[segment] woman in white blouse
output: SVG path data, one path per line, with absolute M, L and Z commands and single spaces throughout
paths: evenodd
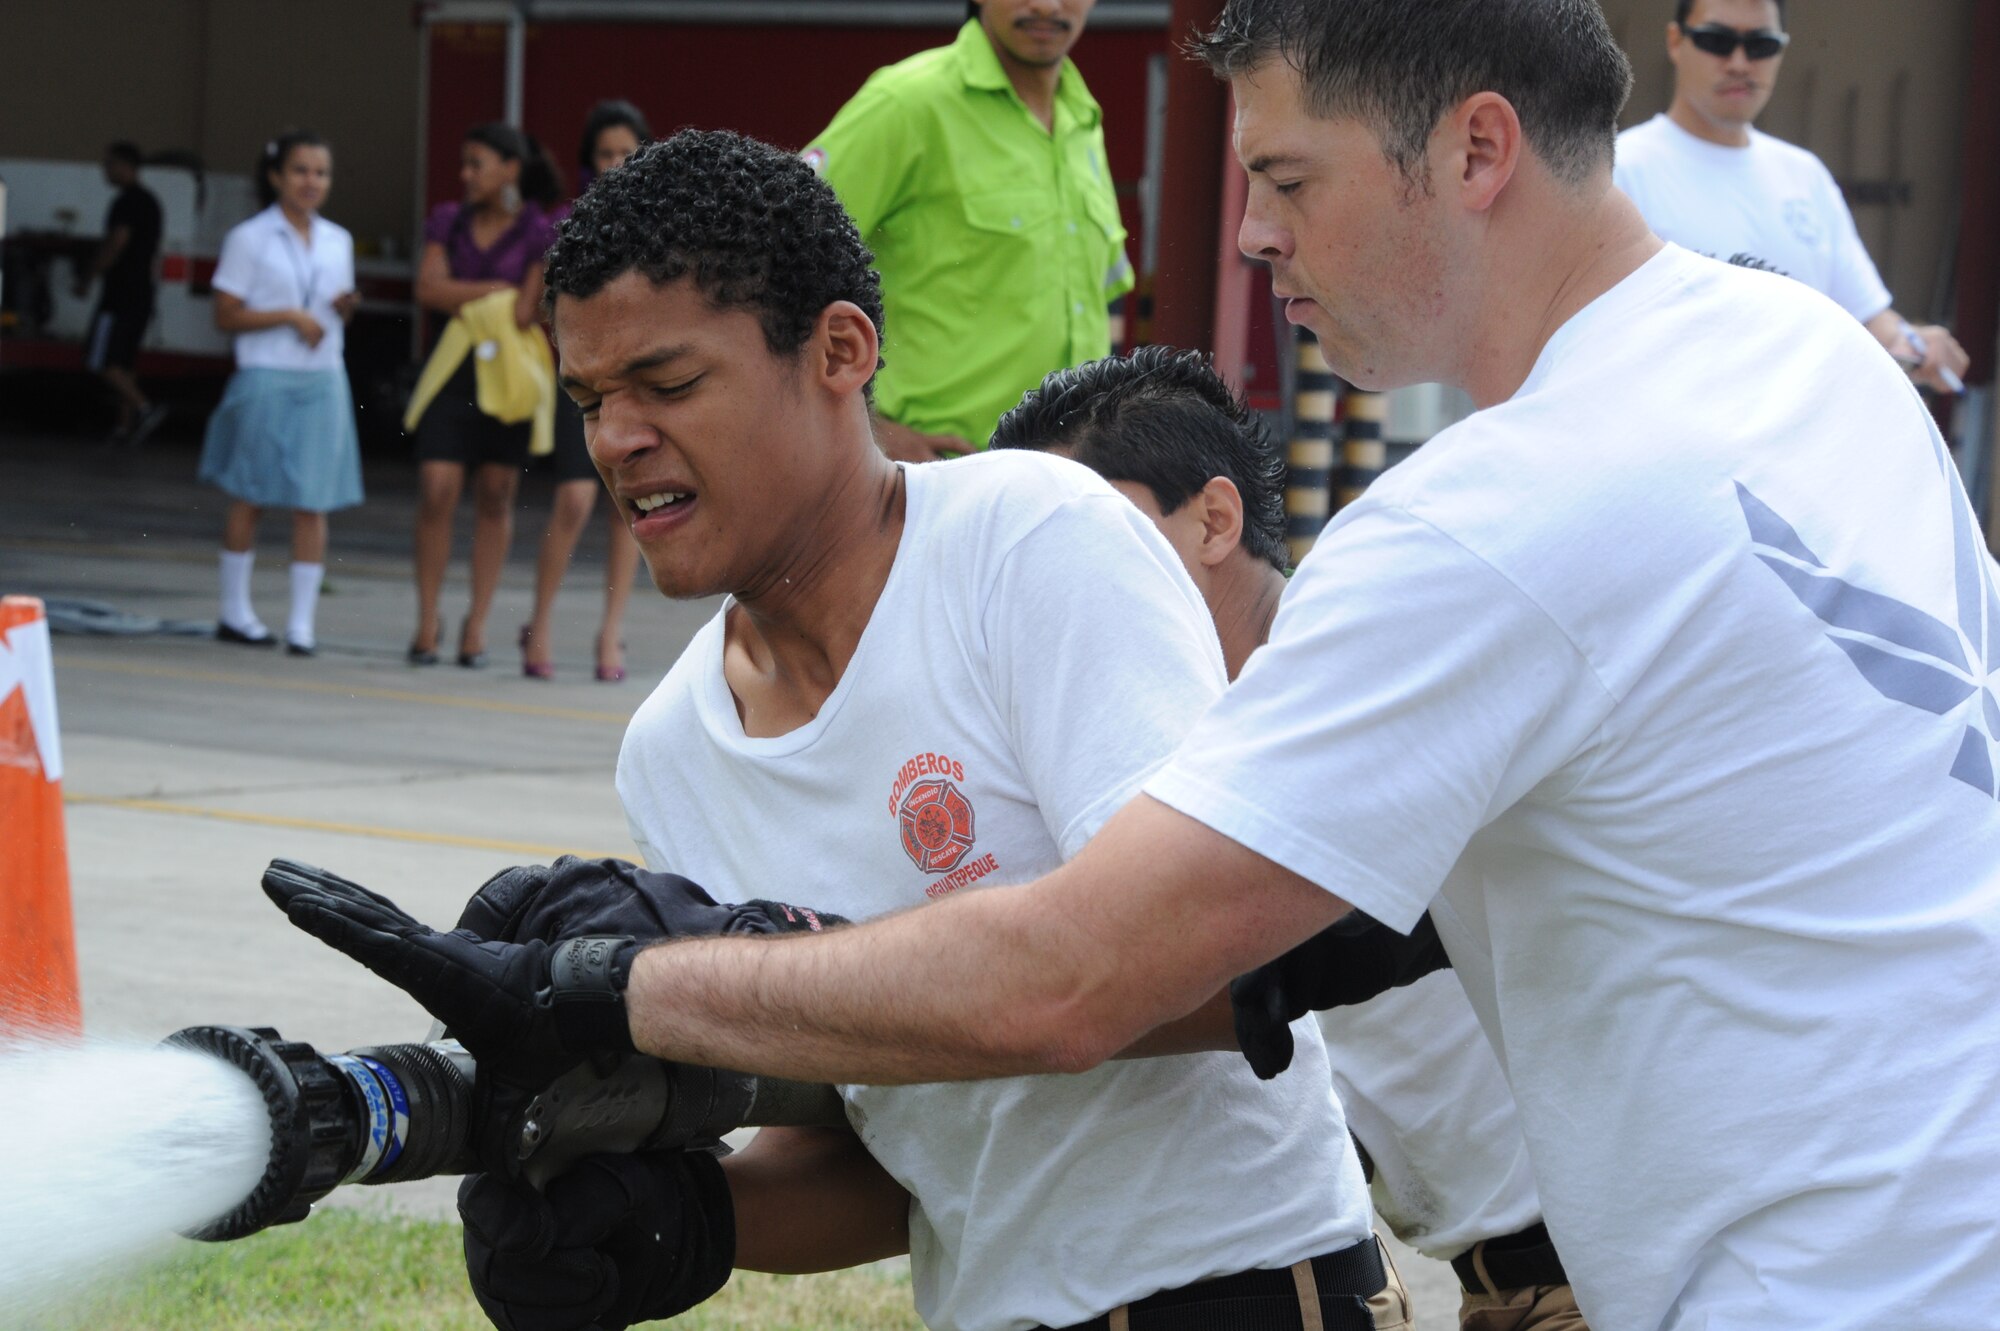
M 312 656 L 316 648 L 315 611 L 324 572 L 328 512 L 360 504 L 363 497 L 353 405 L 343 361 L 344 326 L 356 306 L 352 236 L 319 215 L 331 185 L 331 153 L 324 141 L 308 131 L 291 131 L 266 144 L 256 178 L 265 209 L 228 232 L 213 280 L 216 327 L 233 334 L 237 369 L 209 422 L 198 475 L 230 496 L 220 559 L 219 640 L 253 646 L 272 646 L 278 639 L 257 617 L 249 599 L 256 527 L 263 508 L 292 511 L 291 606 L 284 638 L 291 655 Z

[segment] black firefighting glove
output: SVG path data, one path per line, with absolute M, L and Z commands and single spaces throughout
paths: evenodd
M 1230 988 L 1238 1044 L 1259 1079 L 1271 1079 L 1291 1065 L 1294 1049 L 1289 1024 L 1307 1013 L 1360 1003 L 1451 965 L 1427 912 L 1407 937 L 1355 910 L 1321 933 L 1269 963 L 1235 979 Z
M 276 859 L 263 876 L 264 891 L 296 925 L 406 991 L 466 1045 L 484 1075 L 531 1090 L 544 1087 L 590 1052 L 633 1050 L 622 997 L 637 943 L 629 938 L 579 938 L 553 944 L 537 938 L 522 943 L 486 942 L 466 932 L 442 933 L 429 928 L 380 895 L 314 866 Z
M 550 943 L 583 936 L 629 936 L 642 940 L 719 934 L 815 931 L 847 922 L 841 917 L 761 899 L 735 906 L 718 906 L 704 890 L 682 877 L 650 872 L 619 859 L 580 859 L 566 855 L 549 866 L 520 866 L 497 873 L 469 900 L 455 927 L 482 940 L 520 943 L 536 937 Z
M 587 1156 L 548 1184 L 545 1194 L 495 1173 L 465 1177 L 458 1192 L 468 1276 L 479 1305 L 500 1331 L 620 1331 L 634 1323 L 672 1317 L 709 1298 L 729 1279 L 735 1257 L 735 1224 L 731 1194 L 718 1160 L 702 1151 Z

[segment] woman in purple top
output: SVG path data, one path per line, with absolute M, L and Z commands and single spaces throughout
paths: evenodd
M 419 466 L 419 506 L 414 544 L 420 619 L 407 656 L 412 665 L 436 665 L 441 631 L 438 603 L 451 548 L 454 513 L 470 470 L 474 502 L 471 601 L 457 644 L 457 664 L 473 669 L 486 664 L 485 624 L 511 539 L 513 505 L 521 473 L 528 462 L 531 424 L 505 424 L 479 411 L 473 358 L 468 356 L 424 413 L 417 426 L 415 451 Z M 524 329 L 537 321 L 542 293 L 542 258 L 555 236 L 549 209 L 561 198 L 556 173 L 532 138 L 497 122 L 472 129 L 462 143 L 459 175 L 465 200 L 438 206 L 427 218 L 415 293 L 422 307 L 447 317 L 465 304 L 497 290 L 515 290 L 515 319 Z
M 586 448 L 582 416 L 567 394 L 558 392 L 553 461 L 555 484 L 549 524 L 539 550 L 533 618 L 521 631 L 522 672 L 529 678 L 548 680 L 555 674 L 551 629 L 553 606 L 565 572 L 603 485 Z M 611 683 L 625 679 L 621 624 L 638 565 L 638 551 L 618 504 L 610 505 L 606 558 L 604 612 L 595 643 L 597 681 Z M 600 101 L 587 116 L 579 151 L 579 194 L 599 175 L 618 166 L 652 137 L 643 113 L 628 101 Z

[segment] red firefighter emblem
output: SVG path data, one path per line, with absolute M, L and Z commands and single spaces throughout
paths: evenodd
M 974 843 L 974 822 L 971 804 L 950 780 L 934 776 L 911 785 L 898 808 L 901 844 L 916 866 L 925 873 L 942 873 L 955 867 Z

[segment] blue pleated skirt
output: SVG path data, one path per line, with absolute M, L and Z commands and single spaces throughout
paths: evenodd
M 326 512 L 358 505 L 363 499 L 357 432 L 348 380 L 344 369 L 300 370 L 248 367 L 235 370 L 219 405 L 208 421 L 198 478 L 247 503 L 263 507 Z

